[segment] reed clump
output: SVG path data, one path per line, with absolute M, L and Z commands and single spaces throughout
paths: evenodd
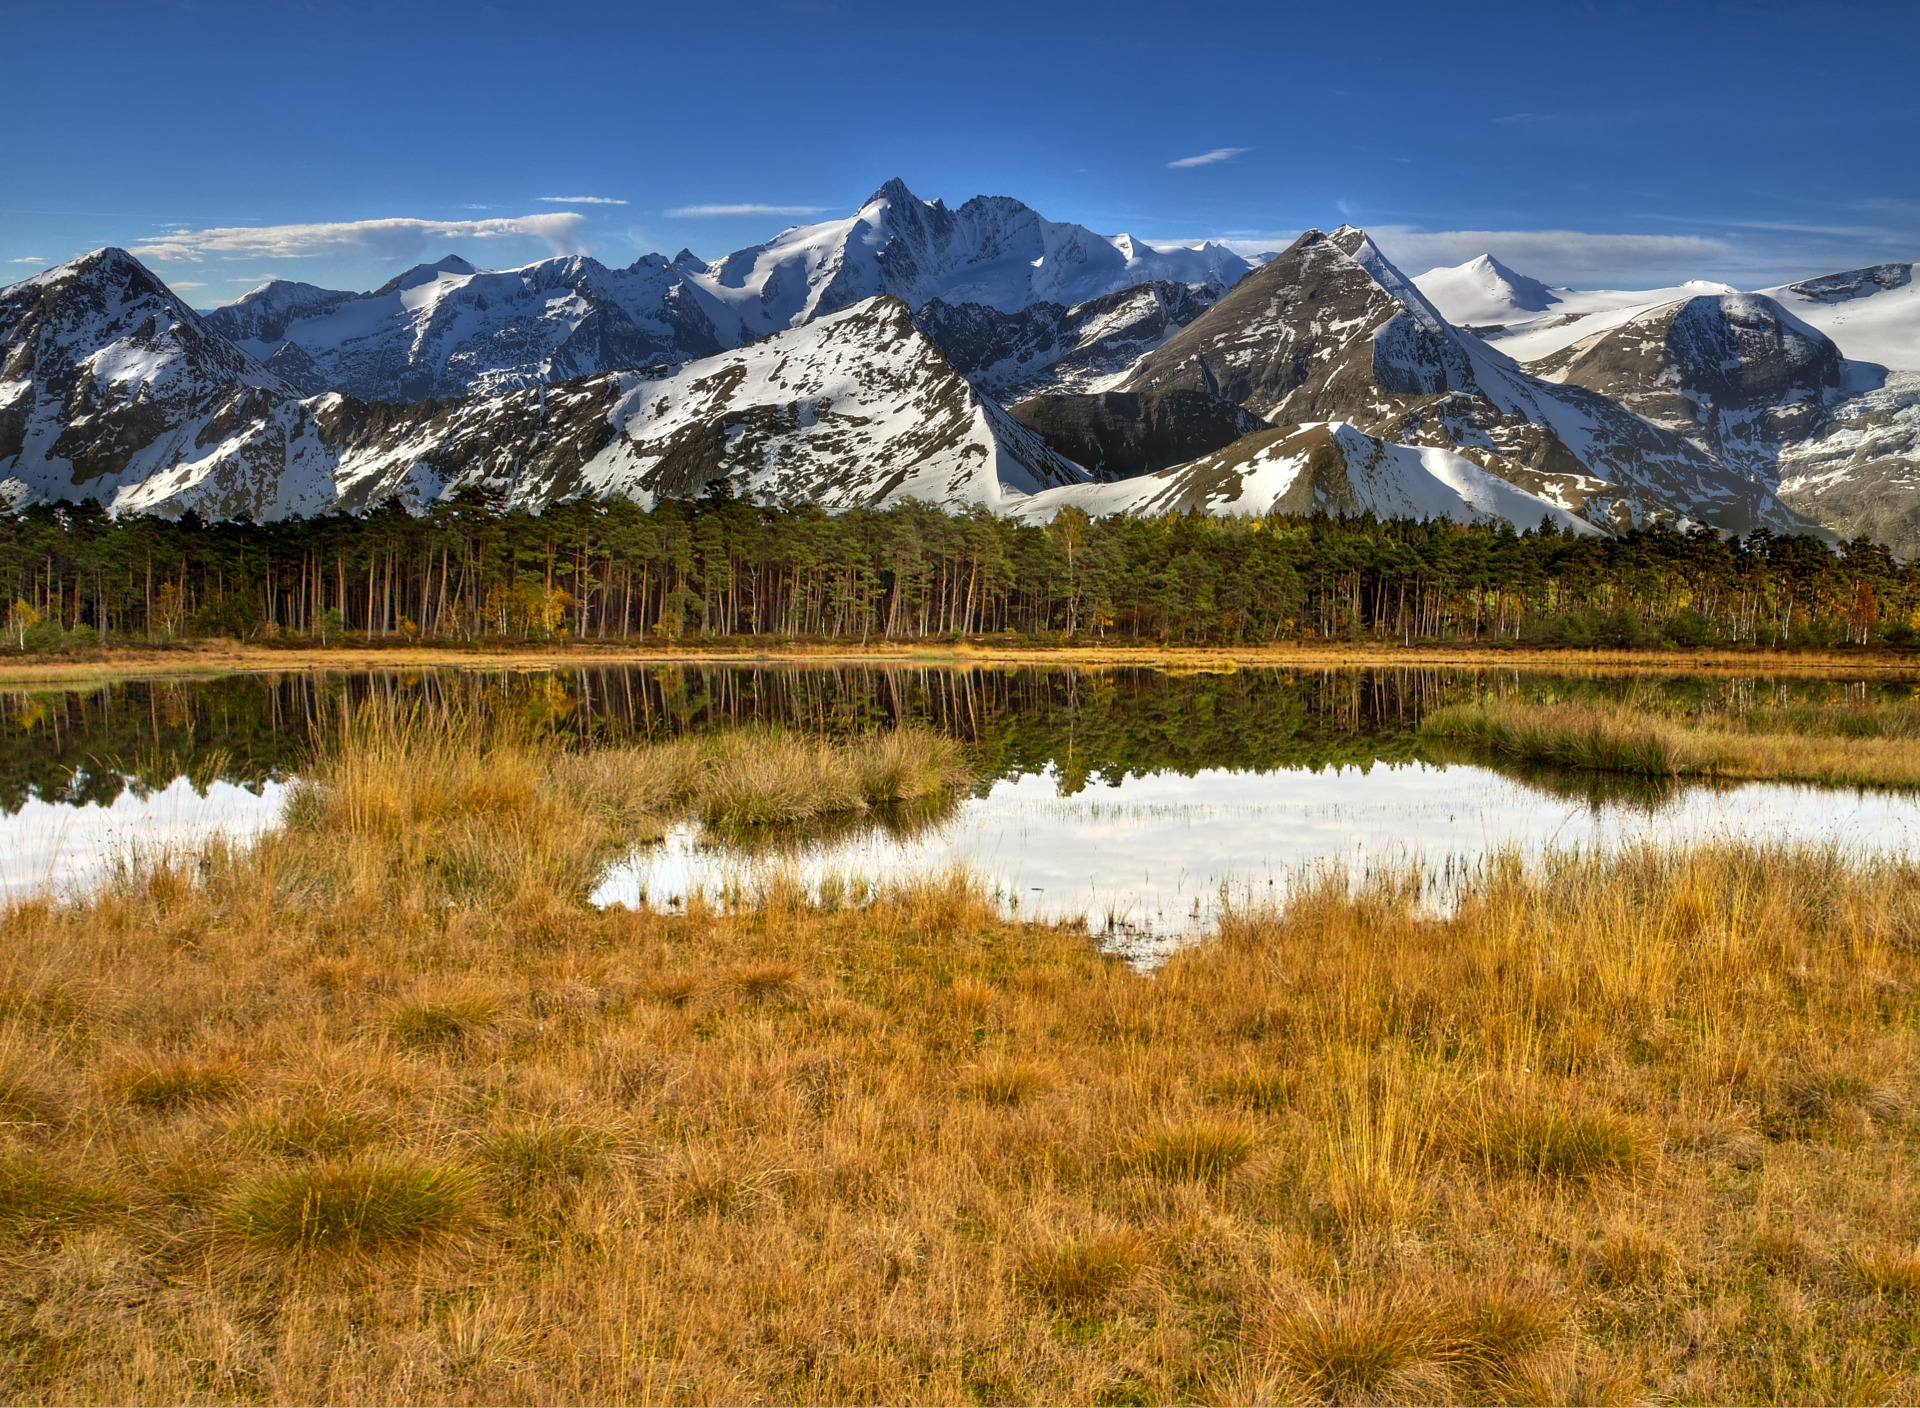
M 1920 787 L 1920 706 L 1837 709 L 1785 708 L 1674 717 L 1632 701 L 1535 703 L 1507 700 L 1455 705 L 1436 710 L 1421 722 L 1420 737 L 1431 746 L 1498 763 L 1665 780 L 1679 778 L 1797 781 L 1834 785 Z
M 11 1400 L 1641 1401 L 1914 1400 L 1920 1393 L 1911 1327 L 1920 1279 L 1914 1071 L 1920 1071 L 1920 867 L 1820 851 L 1710 846 L 1492 865 L 1441 913 L 1403 875 L 1302 884 L 1284 911 L 1242 912 L 1150 974 L 1103 953 L 1082 928 L 1013 922 L 965 877 L 939 877 L 843 902 L 668 914 L 594 909 L 585 896 L 605 859 L 693 806 L 704 745 L 618 752 L 604 768 L 539 740 L 471 735 L 446 745 L 393 728 L 318 760 L 302 808 L 279 833 L 166 870 L 131 869 L 96 895 L 0 910 L 0 1385 Z

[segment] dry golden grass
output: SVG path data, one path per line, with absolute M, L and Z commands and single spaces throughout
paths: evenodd
M 1497 761 L 1662 779 L 1681 777 L 1812 782 L 1828 785 L 1920 787 L 1920 705 L 1883 705 L 1875 708 L 1769 709 L 1687 718 L 1668 717 L 1628 702 L 1535 704 L 1511 701 L 1490 701 L 1438 709 L 1421 724 L 1424 739 Z
M 1914 1075 L 1920 1052 L 1920 871 L 1820 854 L 1713 849 L 1495 868 L 1444 918 L 1402 883 L 1311 888 L 1284 914 L 1243 914 L 1151 975 L 1101 955 L 1082 931 L 1007 922 L 966 883 L 942 881 L 829 911 L 777 896 L 752 913 L 597 913 L 583 898 L 602 859 L 687 802 L 681 763 L 632 755 L 597 768 L 510 742 L 445 746 L 404 729 L 363 735 L 326 761 L 284 832 L 180 866 L 131 872 L 83 903 L 17 903 L 0 918 L 0 1394 L 9 1400 L 490 1401 L 1910 1401 L 1920 1394 Z M 667 779 L 649 796 L 621 794 L 618 777 Z

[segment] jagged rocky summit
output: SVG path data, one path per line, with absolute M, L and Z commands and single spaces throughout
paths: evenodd
M 209 325 L 308 395 L 333 389 L 362 399 L 398 402 L 482 393 L 713 355 L 884 294 L 919 310 L 930 304 L 1000 315 L 1002 322 L 967 333 L 968 354 L 1036 378 L 1063 359 L 1076 369 L 1102 360 L 1090 343 L 1130 336 L 1136 357 L 1155 332 L 1122 332 L 1136 322 L 1157 330 L 1183 321 L 1247 270 L 1247 261 L 1221 246 L 1163 247 L 1045 219 L 1023 203 L 1006 197 L 975 197 L 954 210 L 917 197 L 898 179 L 889 181 L 847 219 L 791 228 L 772 239 L 707 264 L 684 250 L 672 259 L 651 253 L 618 270 L 581 255 L 557 258 L 509 271 L 482 271 L 456 256 L 417 266 L 370 293 L 358 294 L 275 280 L 208 316 Z M 1092 309 L 1098 299 L 1145 285 L 1161 289 L 1154 308 Z M 944 348 L 942 313 L 934 312 L 927 329 Z M 1075 325 L 1043 336 L 1036 328 L 1049 320 Z M 1100 320 L 1101 330 L 1082 334 L 1080 324 Z

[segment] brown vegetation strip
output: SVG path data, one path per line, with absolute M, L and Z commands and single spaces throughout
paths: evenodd
M 1646 777 L 1792 781 L 1847 786 L 1920 787 L 1920 704 L 1906 703 L 1818 708 L 1766 709 L 1673 718 L 1626 703 L 1530 703 L 1514 701 L 1488 701 L 1439 709 L 1422 722 L 1423 739 L 1495 761 Z
M 1577 673 L 1790 673 L 1798 675 L 1920 672 L 1920 653 L 1907 649 L 1867 648 L 1639 649 L 1570 649 L 1515 646 L 1354 644 L 1349 642 L 1233 647 L 1075 644 L 1029 645 L 983 638 L 954 643 L 851 646 L 844 642 L 784 645 L 750 638 L 721 638 L 705 643 L 644 645 L 552 644 L 468 649 L 397 642 L 319 648 L 209 641 L 162 649 L 118 648 L 63 655 L 0 654 L 0 684 L 23 686 L 86 683 L 116 678 L 211 677 L 225 674 L 412 669 L 545 670 L 623 665 L 758 663 L 817 665 L 901 662 L 964 667 L 975 665 L 1073 666 L 1087 668 L 1149 667 L 1172 670 L 1412 668 L 1449 667 Z
M 1077 930 L 1007 923 L 963 882 L 936 882 L 837 912 L 779 898 L 743 915 L 596 913 L 583 896 L 607 851 L 685 803 L 685 760 L 595 760 L 372 729 L 329 758 L 286 830 L 247 850 L 143 869 L 74 904 L 17 903 L 0 922 L 0 1390 L 9 1400 L 1420 1401 L 1912 1401 L 1920 1392 L 1910 1330 L 1920 1279 L 1914 1123 L 1920 872 L 1823 855 L 1716 849 L 1495 869 L 1449 918 L 1424 911 L 1412 886 L 1326 884 L 1282 916 L 1243 916 L 1151 976 L 1104 957 Z

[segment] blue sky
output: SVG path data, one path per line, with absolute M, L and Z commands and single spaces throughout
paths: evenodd
M 794 223 L 845 213 L 894 174 L 924 197 L 1014 194 L 1052 218 L 1153 239 L 1226 239 L 1249 251 L 1279 246 L 1304 227 L 1364 224 L 1409 273 L 1490 250 L 1523 272 L 1574 286 L 1649 286 L 1699 276 L 1750 287 L 1920 252 L 1920 3 L 1826 3 L 1226 4 L 873 3 L 844 0 L 669 5 L 291 3 L 39 4 L 0 0 L 0 41 L 10 90 L 0 152 L 0 283 L 106 243 L 132 247 L 197 305 L 227 301 L 270 275 L 361 289 L 450 251 L 495 268 L 576 249 L 620 265 L 649 250 L 718 256 Z

